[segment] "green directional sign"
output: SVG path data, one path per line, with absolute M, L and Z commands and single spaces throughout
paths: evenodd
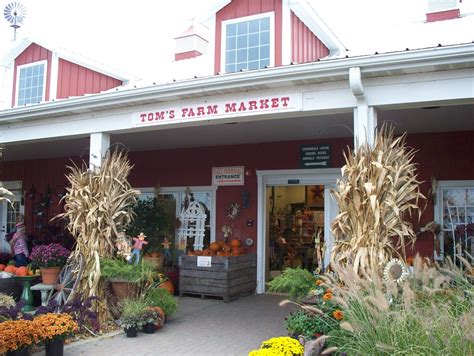
M 302 145 L 300 149 L 300 164 L 302 168 L 331 168 L 331 152 L 329 144 L 315 144 L 313 145 Z

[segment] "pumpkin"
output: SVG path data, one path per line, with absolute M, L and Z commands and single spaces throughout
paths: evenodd
M 198 250 L 194 250 L 194 255 L 197 256 L 201 256 L 202 255 L 202 251 Z
M 219 255 L 223 257 L 227 257 L 231 256 L 230 252 L 223 252 Z
M 241 245 L 241 244 L 240 240 L 236 239 L 233 239 L 231 242 L 231 246 L 234 247 L 240 247 Z
M 24 276 L 28 276 L 28 268 L 24 266 L 20 267 L 18 267 L 15 272 L 15 276 L 24 277 Z
M 5 267 L 4 271 L 12 274 L 15 274 L 17 268 L 15 267 L 17 266 L 11 265 L 7 265 L 9 266 Z
M 4 270 L 6 266 L 4 264 L 0 264 L 0 271 L 3 271 Z
M 174 295 L 175 288 L 173 282 L 169 280 L 166 281 L 162 283 L 157 287 L 165 289 L 172 295 Z
M 160 319 L 162 319 L 154 325 L 157 330 L 164 326 L 165 318 L 165 314 L 161 307 L 155 306 L 150 306 L 147 308 L 156 312 L 160 315 Z
M 230 253 L 231 249 L 231 246 L 227 244 L 224 244 L 223 248 L 222 246 L 222 251 L 225 252 Z
M 237 256 L 241 254 L 241 252 L 240 247 L 233 247 L 232 250 L 232 254 L 233 256 Z
M 214 252 L 216 252 L 220 250 L 221 248 L 220 244 L 216 242 L 212 242 L 209 247 L 210 250 Z
M 210 250 L 208 249 L 204 249 L 202 252 L 202 256 L 212 256 L 212 254 Z
M 190 251 L 186 254 L 189 256 L 195 256 L 195 255 L 194 251 Z

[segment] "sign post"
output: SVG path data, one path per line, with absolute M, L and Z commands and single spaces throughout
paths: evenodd
M 331 167 L 331 160 L 330 162 L 331 155 L 330 144 L 315 144 L 313 145 L 302 145 L 300 151 L 300 164 L 302 168 L 327 168 Z

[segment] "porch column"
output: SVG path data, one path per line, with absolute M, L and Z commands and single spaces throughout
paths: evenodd
M 89 168 L 93 169 L 96 167 L 100 167 L 107 151 L 110 145 L 110 134 L 101 132 L 99 133 L 94 133 L 90 134 L 90 147 Z
M 349 69 L 349 77 L 350 87 L 356 101 L 357 105 L 354 109 L 354 148 L 356 149 L 367 142 L 371 145 L 374 143 L 375 137 L 375 130 L 377 126 L 377 113 L 376 108 L 368 105 L 365 91 L 362 82 L 360 68 L 358 67 L 354 67 Z

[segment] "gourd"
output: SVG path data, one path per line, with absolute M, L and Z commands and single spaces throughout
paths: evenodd
M 17 268 L 15 267 L 17 266 L 11 265 L 7 265 L 9 266 L 5 267 L 4 271 L 10 273 L 15 274 Z
M 4 264 L 0 264 L 0 271 L 3 271 L 6 267 Z
M 216 242 L 212 242 L 209 247 L 210 250 L 216 252 L 220 250 L 221 248 L 221 246 Z

